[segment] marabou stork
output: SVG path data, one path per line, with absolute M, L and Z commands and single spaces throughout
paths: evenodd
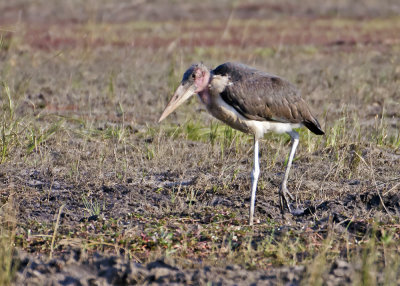
M 324 134 L 317 119 L 312 115 L 308 106 L 295 87 L 285 79 L 247 66 L 243 64 L 229 62 L 220 65 L 213 70 L 209 70 L 203 63 L 194 64 L 184 73 L 182 81 L 160 117 L 159 122 L 164 119 L 180 105 L 193 95 L 197 93 L 209 112 L 215 117 L 233 128 L 254 136 L 254 165 L 251 175 L 252 182 L 251 187 L 251 196 L 249 220 L 249 225 L 253 224 L 256 191 L 260 171 L 259 166 L 259 140 L 266 132 L 286 133 L 290 135 L 292 144 L 283 180 L 279 191 L 280 205 L 283 214 L 285 205 L 292 214 L 289 198 L 294 200 L 287 188 L 287 184 L 289 173 L 297 146 L 299 142 L 299 134 L 293 129 L 304 126 L 319 136 Z

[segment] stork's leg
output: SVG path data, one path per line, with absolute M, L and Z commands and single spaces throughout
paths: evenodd
M 288 132 L 288 133 L 291 137 L 292 145 L 287 164 L 284 177 L 279 193 L 280 201 L 280 205 L 282 213 L 284 212 L 284 208 L 285 206 L 288 208 L 289 212 L 292 212 L 289 201 L 288 197 L 293 200 L 294 199 L 292 195 L 290 193 L 287 188 L 287 183 L 290 170 L 295 153 L 297 147 L 299 142 L 299 134 L 295 131 Z
M 260 171 L 259 164 L 259 147 L 258 140 L 255 136 L 254 139 L 254 164 L 253 169 L 251 173 L 251 195 L 250 210 L 249 221 L 249 225 L 253 225 L 254 216 L 255 202 L 256 193 L 257 185 L 258 180 Z

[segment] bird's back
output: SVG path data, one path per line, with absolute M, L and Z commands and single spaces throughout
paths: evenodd
M 229 83 L 225 88 L 220 95 L 225 102 L 246 118 L 259 121 L 271 121 L 285 123 L 301 123 L 314 133 L 320 135 L 324 133 L 317 120 L 311 113 L 306 103 L 293 85 L 283 78 L 264 72 L 258 70 L 239 63 L 232 63 L 228 62 L 220 65 L 212 71 L 213 75 L 229 76 Z

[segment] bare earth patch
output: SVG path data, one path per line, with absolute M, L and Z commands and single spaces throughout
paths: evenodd
M 311 0 L 297 4 L 287 1 L 195 2 L 168 5 L 161 1 L 121 1 L 117 3 L 106 1 L 71 2 L 19 0 L 0 4 L 0 90 L 2 118 L 0 148 L 0 254 L 5 258 L 0 271 L 1 283 L 19 285 L 130 285 L 134 284 L 219 285 L 359 285 L 399 283 L 400 141 L 399 129 L 400 27 L 398 1 L 328 1 L 324 4 Z M 286 136 L 268 135 L 261 144 L 261 174 L 256 203 L 256 226 L 247 227 L 252 146 L 250 137 L 228 128 L 211 118 L 197 100 L 191 101 L 172 115 L 168 122 L 160 125 L 156 122 L 168 97 L 180 81 L 183 72 L 190 64 L 202 60 L 211 67 L 228 60 L 243 62 L 285 77 L 296 84 L 315 112 L 327 135 L 318 138 L 303 129 L 288 186 L 295 197 L 293 204 L 297 214 L 280 214 L 277 193 L 284 169 L 290 141 Z

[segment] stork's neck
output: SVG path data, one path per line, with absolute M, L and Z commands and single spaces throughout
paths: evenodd
M 209 88 L 207 87 L 202 91 L 198 93 L 198 94 L 200 98 L 204 105 L 205 104 L 207 106 L 211 104 L 211 96 L 209 92 Z
M 207 106 L 209 106 L 211 103 L 211 96 L 209 90 L 209 85 L 211 81 L 211 76 L 210 72 L 206 72 L 203 77 L 201 82 L 198 83 L 198 88 L 197 92 L 202 102 Z

